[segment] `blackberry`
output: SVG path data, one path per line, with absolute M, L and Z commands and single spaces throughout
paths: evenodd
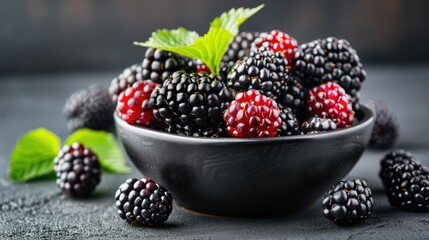
M 376 148 L 388 148 L 393 146 L 397 140 L 399 135 L 399 125 L 398 121 L 396 117 L 389 107 L 385 104 L 379 101 L 370 100 L 365 105 L 373 111 L 375 119 L 374 126 L 371 135 L 369 146 Z
M 280 96 L 278 102 L 283 106 L 291 108 L 293 112 L 297 115 L 298 118 L 302 118 L 305 114 L 305 110 L 307 94 L 307 90 L 303 86 L 301 82 L 297 77 L 290 75 L 286 75 L 285 81 L 281 84 L 280 89 Z
M 277 135 L 280 136 L 286 136 L 297 135 L 299 132 L 299 121 L 294 113 L 291 108 L 286 107 L 286 108 L 279 105 L 280 109 L 280 117 L 282 121 L 281 125 L 278 127 L 278 131 Z
M 403 210 L 420 212 L 429 210 L 429 169 L 418 162 L 414 161 L 407 161 L 404 163 L 398 163 L 388 168 L 385 180 L 386 194 L 391 205 Z
M 385 155 L 380 161 L 381 169 L 379 173 L 379 175 L 382 180 L 384 185 L 388 184 L 387 179 L 387 174 L 388 170 L 396 164 L 400 164 L 407 163 L 412 161 L 416 161 L 414 156 L 409 152 L 402 149 L 396 149 L 398 150 L 393 150 Z
M 113 125 L 113 119 L 114 105 L 111 101 L 107 88 L 97 85 L 93 85 L 86 89 L 78 91 L 72 94 L 66 102 L 63 111 L 68 121 L 68 129 L 72 132 L 81 128 L 88 128 L 96 130 L 110 130 Z
M 141 65 L 137 64 L 135 64 L 127 68 L 117 77 L 112 80 L 109 89 L 109 93 L 111 97 L 113 103 L 116 104 L 120 93 L 136 82 L 140 80 L 144 80 L 143 77 L 142 73 L 143 69 Z
M 278 129 L 282 125 L 282 120 L 280 117 L 280 110 L 277 104 L 273 99 L 261 94 L 256 90 L 253 89 L 246 92 L 241 92 L 237 94 L 235 100 L 230 103 L 227 110 L 224 113 L 224 117 L 227 127 L 227 131 L 230 136 L 238 138 L 257 138 L 273 137 L 277 135 Z
M 327 118 L 321 118 L 317 116 L 316 116 L 309 118 L 307 121 L 302 124 L 301 129 L 302 133 L 305 134 L 314 134 L 329 131 L 336 130 L 337 126 L 331 119 Z
M 173 197 L 166 189 L 149 178 L 145 178 L 141 179 L 131 178 L 121 185 L 115 194 L 116 204 L 119 216 L 127 222 L 134 225 L 153 226 L 161 226 L 167 219 L 172 211 Z
M 222 59 L 222 63 L 221 64 L 222 66 L 226 66 L 230 68 L 232 68 L 237 61 L 240 60 L 249 55 L 251 47 L 252 47 L 252 42 L 261 34 L 257 32 L 241 32 L 237 35 L 236 35 L 230 44 Z
M 148 48 L 145 54 L 145 57 L 142 64 L 143 69 L 142 74 L 142 78 L 146 80 L 150 80 L 157 83 L 161 83 L 169 77 L 173 73 L 176 71 L 182 70 L 194 72 L 196 68 L 196 64 L 188 58 L 170 52 L 152 48 Z
M 227 84 L 229 88 L 235 89 L 237 91 L 246 91 L 252 89 L 259 90 L 260 92 L 268 97 L 272 98 L 276 101 L 281 99 L 281 95 L 282 83 L 285 82 L 288 71 L 287 65 L 287 61 L 284 57 L 283 53 L 279 52 L 275 53 L 269 50 L 265 47 L 260 47 L 262 48 L 252 50 L 249 55 L 235 65 L 228 76 Z M 278 103 L 287 106 L 286 102 L 279 101 Z
M 190 74 L 180 71 L 175 73 L 161 85 L 154 90 L 151 96 L 150 103 L 155 118 L 164 122 L 173 129 L 182 133 L 188 136 L 192 136 L 196 133 L 200 132 L 209 131 L 218 128 L 222 120 L 222 114 L 234 97 L 233 93 L 226 87 L 220 76 L 211 75 L 199 73 L 194 73 Z
M 78 143 L 74 143 L 70 146 L 66 145 L 62 147 L 54 161 L 54 168 L 57 178 L 56 183 L 63 193 L 67 194 L 73 197 L 85 197 L 95 190 L 96 187 L 100 181 L 101 175 L 100 165 L 97 156 L 89 149 Z
M 218 127 L 204 130 L 196 129 L 191 129 L 186 127 L 182 129 L 178 129 L 169 125 L 166 129 L 165 127 L 165 132 L 171 133 L 179 135 L 197 137 L 216 138 L 220 138 L 229 137 L 226 131 L 225 127 L 223 123 L 220 123 Z
M 327 218 L 331 220 L 336 224 L 343 225 L 352 224 L 367 219 L 372 214 L 373 208 L 373 201 L 371 189 L 367 185 L 366 181 L 359 179 L 352 179 L 354 180 L 341 181 L 329 189 L 329 191 L 322 197 L 322 205 L 323 215 Z
M 314 87 L 327 82 L 333 81 L 341 85 L 352 98 L 353 107 L 359 107 L 359 99 L 358 92 L 366 78 L 366 73 L 355 49 L 353 49 L 348 41 L 343 39 L 338 39 L 334 37 L 330 37 L 325 39 L 320 39 L 307 43 L 301 45 L 295 53 L 295 59 L 294 68 L 295 72 L 299 77 L 309 88 Z

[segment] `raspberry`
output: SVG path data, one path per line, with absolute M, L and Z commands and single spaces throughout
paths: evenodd
M 307 107 L 308 115 L 312 116 L 316 115 L 322 118 L 329 118 L 336 123 L 338 128 L 342 128 L 347 127 L 352 125 L 354 118 L 354 114 L 350 100 L 350 96 L 346 94 L 344 89 L 336 83 L 332 82 L 328 82 L 312 89 L 309 93 L 307 101 Z
M 73 197 L 85 197 L 95 190 L 96 187 L 100 181 L 101 175 L 100 165 L 97 156 L 89 149 L 78 143 L 74 143 L 70 146 L 66 145 L 62 147 L 54 161 L 54 167 L 57 177 L 56 183 L 63 193 L 67 194 Z
M 198 59 L 195 64 L 196 64 L 196 68 L 195 72 L 198 73 L 205 73 L 210 74 L 211 72 L 207 65 L 200 61 Z
M 250 90 L 246 92 L 241 92 L 237 94 L 235 100 L 230 103 L 227 110 L 224 113 L 224 119 L 227 125 L 227 131 L 230 136 L 239 138 L 260 137 L 258 138 L 267 137 L 273 137 L 277 135 L 278 128 L 281 126 L 282 122 L 280 115 L 280 110 L 277 104 L 273 99 L 261 94 L 255 90 Z
M 131 178 L 122 184 L 116 192 L 115 197 L 119 216 L 130 224 L 144 226 L 160 226 L 167 220 L 172 210 L 173 198 L 170 192 L 169 192 L 162 186 L 158 184 L 149 178 L 144 178 L 139 180 L 135 178 Z
M 154 119 L 152 110 L 149 105 L 149 100 L 152 92 L 158 84 L 151 81 L 138 81 L 128 88 L 119 95 L 117 107 L 117 111 L 120 117 L 130 124 L 135 124 L 145 126 L 149 125 L 152 119 Z
M 258 47 L 264 46 L 268 47 L 271 51 L 278 52 L 282 52 L 287 60 L 288 62 L 288 67 L 293 65 L 294 56 L 298 46 L 298 44 L 296 40 L 287 34 L 278 30 L 274 30 L 267 33 L 261 33 L 259 37 L 255 40 L 254 44 Z

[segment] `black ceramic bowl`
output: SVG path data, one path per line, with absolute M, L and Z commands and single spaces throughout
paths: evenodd
M 146 176 L 159 182 L 172 192 L 176 203 L 181 207 L 206 214 L 231 216 L 258 216 L 281 215 L 288 212 L 302 210 L 309 206 L 316 200 L 332 185 L 346 176 L 360 158 L 369 140 L 373 122 L 372 112 L 363 106 L 356 116 L 360 123 L 348 128 L 314 135 L 251 139 L 217 138 L 218 139 L 188 137 L 176 135 L 130 125 L 115 115 L 115 120 L 119 138 L 126 152 L 137 168 Z

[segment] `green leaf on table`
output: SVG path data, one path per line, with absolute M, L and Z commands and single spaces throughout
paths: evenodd
M 100 162 L 100 164 L 103 170 L 114 173 L 125 173 L 130 172 L 130 168 L 125 165 L 125 160 L 121 150 L 119 146 L 115 140 L 113 134 L 103 131 L 97 131 L 89 129 L 81 129 L 78 130 L 68 137 L 65 144 L 70 145 L 76 142 L 83 144 L 86 147 L 92 150 L 97 156 Z
M 147 42 L 134 42 L 135 45 L 154 48 L 172 52 L 192 58 L 198 59 L 206 64 L 212 73 L 218 73 L 220 62 L 230 42 L 234 36 L 228 31 L 222 28 L 212 27 L 204 36 L 200 37 L 190 44 L 180 46 L 177 40 L 181 38 L 175 35 L 176 30 L 160 30 L 152 34 L 152 36 Z
M 222 13 L 222 15 L 221 16 L 216 18 L 212 21 L 210 25 L 211 27 L 220 28 L 226 29 L 234 35 L 237 35 L 239 31 L 239 26 L 249 18 L 256 13 L 265 6 L 262 4 L 257 7 L 253 8 L 243 8 L 243 7 L 236 9 L 232 8 L 230 11 Z
M 60 148 L 60 139 L 53 133 L 43 128 L 39 128 L 29 132 L 19 139 L 12 152 L 9 167 L 9 176 L 12 180 L 19 181 L 27 181 L 36 178 L 51 174 L 54 170 L 54 160 Z

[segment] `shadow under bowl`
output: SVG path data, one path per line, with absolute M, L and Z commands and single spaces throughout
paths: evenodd
M 373 123 L 372 111 L 362 105 L 356 116 L 359 122 L 351 127 L 313 135 L 293 136 L 257 139 L 217 138 L 201 138 L 181 136 L 130 125 L 114 114 L 118 136 L 128 156 L 139 170 L 147 177 L 152 178 L 163 185 L 172 193 L 177 204 L 193 211 L 214 215 L 248 217 L 280 215 L 305 209 L 311 205 L 331 186 L 348 174 L 362 155 L 369 140 Z

